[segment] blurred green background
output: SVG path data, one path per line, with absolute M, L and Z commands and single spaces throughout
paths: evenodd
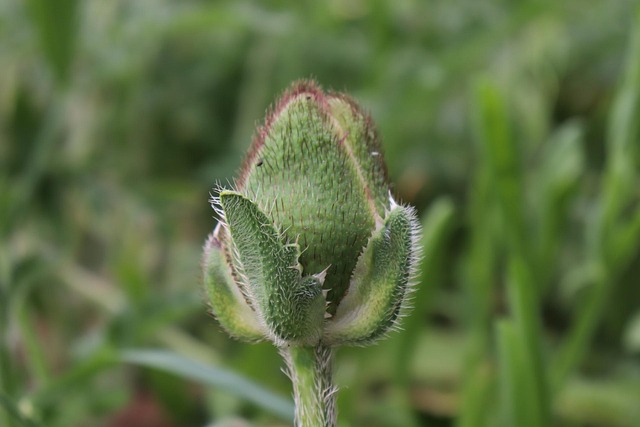
M 640 89 L 640 21 L 635 1 L 345 0 L 285 2 L 132 0 L 0 0 L 0 426 L 275 426 L 291 424 L 290 385 L 276 351 L 269 344 L 247 345 L 231 341 L 207 314 L 200 286 L 201 245 L 216 223 L 207 199 L 214 184 L 232 179 L 268 104 L 295 79 L 314 77 L 326 88 L 350 92 L 371 113 L 379 127 L 395 195 L 418 208 L 424 227 L 425 256 L 413 312 L 400 332 L 373 348 L 342 348 L 336 366 L 341 426 L 640 426 L 640 155 L 638 132 Z

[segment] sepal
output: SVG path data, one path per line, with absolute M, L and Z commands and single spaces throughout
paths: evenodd
M 224 329 L 231 335 L 241 340 L 254 342 L 264 340 L 267 336 L 266 329 L 260 324 L 255 312 L 249 306 L 234 281 L 217 236 L 219 228 L 210 235 L 205 244 L 203 264 L 205 289 L 212 314 L 216 317 Z
M 321 291 L 321 278 L 314 276 L 302 277 L 302 268 L 299 263 L 300 249 L 296 243 L 290 243 L 278 232 L 273 224 L 257 205 L 241 194 L 233 191 L 221 191 L 219 198 L 234 255 L 233 261 L 242 285 L 261 321 L 266 327 L 273 341 L 279 345 L 313 345 L 319 342 L 325 308 L 325 300 Z
M 383 337 L 388 331 L 396 326 L 399 318 L 407 307 L 407 295 L 414 276 L 419 250 L 418 240 L 419 230 L 419 223 L 412 208 L 395 204 L 392 199 L 391 209 L 385 217 L 381 225 L 373 234 L 359 258 L 351 280 L 347 294 L 340 304 L 334 317 L 326 326 L 324 341 L 331 345 L 364 345 Z

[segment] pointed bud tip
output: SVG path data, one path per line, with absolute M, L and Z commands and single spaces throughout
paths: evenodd
M 328 271 L 331 266 L 332 265 L 329 265 L 323 270 L 319 273 L 315 274 L 314 277 L 318 280 L 321 285 L 324 284 L 325 279 Z

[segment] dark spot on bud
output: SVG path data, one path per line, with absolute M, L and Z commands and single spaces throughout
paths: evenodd
M 263 159 L 259 159 L 256 165 L 258 167 L 262 166 L 263 162 Z
M 311 100 L 311 96 L 309 95 L 307 95 L 306 98 L 306 100 Z

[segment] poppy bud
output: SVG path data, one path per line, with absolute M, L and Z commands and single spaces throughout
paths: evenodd
M 205 244 L 204 268 L 205 284 L 213 313 L 228 332 L 237 337 L 248 340 L 270 339 L 277 345 L 317 345 L 364 344 L 379 338 L 395 325 L 405 303 L 417 260 L 418 221 L 412 208 L 397 204 L 390 195 L 385 166 L 372 120 L 352 99 L 343 94 L 325 93 L 313 82 L 303 81 L 293 85 L 276 104 L 255 136 L 235 188 L 221 189 L 211 203 L 220 216 L 220 222 Z

